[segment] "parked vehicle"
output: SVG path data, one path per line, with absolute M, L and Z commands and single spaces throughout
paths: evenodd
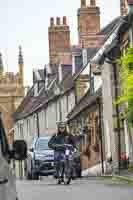
M 33 139 L 31 147 L 28 152 L 28 155 L 25 164 L 25 170 L 26 178 L 29 179 L 36 179 L 36 181 L 39 177 L 40 176 L 44 176 L 53 175 L 55 171 L 54 166 L 54 151 L 50 149 L 49 150 L 48 143 L 50 136 L 46 136 L 44 137 L 37 137 Z
M 2 121 L 1 116 L 0 117 L 0 200 L 18 200 L 16 189 L 16 183 L 15 174 L 11 168 L 10 163 L 12 159 L 17 160 L 23 160 L 26 158 L 27 152 L 27 147 L 25 141 L 22 140 L 14 141 L 12 150 L 10 149 L 9 148 L 6 137 L 5 132 Z

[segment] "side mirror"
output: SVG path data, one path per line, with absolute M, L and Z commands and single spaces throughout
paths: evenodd
M 30 152 L 34 152 L 34 148 L 30 148 L 29 150 Z
M 13 158 L 16 160 L 21 160 L 21 161 L 26 159 L 27 157 L 27 145 L 25 141 L 23 140 L 17 140 L 13 142 Z

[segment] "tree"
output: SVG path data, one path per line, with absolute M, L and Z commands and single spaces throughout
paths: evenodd
M 119 62 L 120 68 L 120 77 L 122 89 L 122 94 L 119 98 L 117 103 L 127 103 L 128 105 L 128 107 L 126 111 L 128 120 L 132 127 L 133 125 L 133 46 L 132 46 L 130 47 L 129 47 L 124 55 L 120 58 L 118 62 Z

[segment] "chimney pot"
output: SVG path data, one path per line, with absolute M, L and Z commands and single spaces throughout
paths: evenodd
M 90 6 L 96 6 L 96 0 L 90 0 Z
M 54 18 L 52 16 L 50 19 L 50 26 L 54 26 Z
M 67 20 L 66 16 L 63 16 L 63 25 L 67 25 Z
M 84 7 L 86 7 L 86 0 L 81 0 L 81 8 Z
M 57 17 L 56 20 L 56 25 L 60 25 L 60 17 Z

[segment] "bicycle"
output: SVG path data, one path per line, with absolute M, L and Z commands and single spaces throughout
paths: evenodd
M 74 155 L 77 150 L 72 145 L 68 144 L 63 144 L 65 145 L 60 145 L 60 148 L 61 146 L 64 150 L 64 155 L 62 159 L 60 159 L 59 164 L 58 176 L 57 180 L 57 184 L 61 184 L 62 182 L 66 185 L 69 185 L 72 179 L 74 167 L 73 169 L 73 159 Z

